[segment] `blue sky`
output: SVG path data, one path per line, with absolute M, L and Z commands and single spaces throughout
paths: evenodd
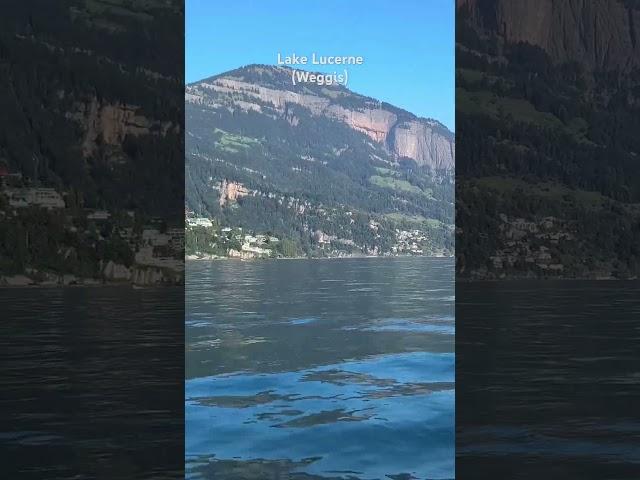
M 362 55 L 365 64 L 347 66 L 349 74 L 348 89 L 388 102 L 420 116 L 435 118 L 453 130 L 455 105 L 454 42 L 454 0 L 329 0 L 317 1 L 283 0 L 186 0 L 186 81 L 191 82 L 253 63 L 276 64 L 278 53 L 304 55 Z M 332 73 L 337 67 L 308 66 L 301 68 Z

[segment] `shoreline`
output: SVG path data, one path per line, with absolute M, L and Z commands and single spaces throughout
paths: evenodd
M 228 257 L 221 257 L 213 258 L 189 256 L 185 256 L 185 263 L 193 261 L 195 262 L 204 261 L 214 262 L 219 261 L 244 262 L 267 261 L 285 261 L 308 260 L 346 260 L 369 259 L 407 259 L 412 258 L 449 259 L 453 259 L 455 256 L 430 256 L 426 255 L 418 256 L 413 256 L 407 255 L 405 256 L 360 256 L 338 257 L 288 257 L 266 258 L 255 258 L 247 259 Z
M 142 285 L 138 285 L 130 283 L 124 283 L 114 282 L 112 283 L 97 283 L 75 284 L 38 284 L 12 285 L 0 284 L 0 291 L 6 289 L 8 290 L 13 289 L 64 289 L 69 288 L 80 289 L 84 288 L 88 289 L 97 288 L 126 288 L 132 290 L 146 290 L 167 288 L 176 287 L 184 287 L 185 283 L 179 284 L 164 284 Z
M 536 277 L 514 276 L 515 277 L 495 278 L 480 278 L 456 277 L 456 283 L 475 284 L 483 283 L 492 284 L 504 282 L 521 283 L 528 281 L 534 281 L 538 282 L 542 281 L 547 282 L 566 282 L 570 281 L 583 282 L 640 282 L 640 278 L 627 278 L 605 277 L 598 276 L 588 277 L 546 277 L 540 276 Z

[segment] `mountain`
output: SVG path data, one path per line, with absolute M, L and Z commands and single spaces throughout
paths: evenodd
M 71 0 L 67 1 L 27 0 L 15 3 L 0 16 L 0 210 L 0 284 L 97 282 L 124 280 L 146 283 L 174 279 L 173 268 L 181 269 L 184 253 L 178 237 L 170 246 L 161 231 L 174 226 L 173 234 L 180 237 L 183 226 L 184 183 L 183 144 L 183 82 L 184 32 L 174 27 L 183 21 L 184 3 L 174 0 Z M 164 245 L 151 245 L 154 231 Z
M 168 215 L 180 218 L 181 212 L 175 208 L 182 203 L 182 184 L 175 180 L 181 171 L 182 129 L 182 75 L 174 66 L 183 59 L 183 35 L 174 31 L 173 22 L 182 19 L 180 2 L 160 0 L 75 0 L 64 2 L 49 2 L 45 0 L 27 0 L 16 5 L 0 19 L 0 97 L 3 113 L 0 123 L 0 161 L 9 171 L 21 174 L 35 184 L 78 193 L 83 205 L 90 208 L 135 209 L 147 215 Z
M 263 104 L 271 104 L 275 113 L 283 116 L 292 106 L 299 106 L 308 110 L 311 114 L 343 122 L 353 129 L 361 132 L 385 146 L 389 152 L 398 157 L 412 158 L 420 166 L 427 166 L 433 169 L 454 169 L 454 136 L 437 120 L 419 118 L 408 112 L 349 91 L 341 86 L 329 87 L 312 84 L 293 86 L 291 79 L 291 68 L 253 65 L 204 80 L 188 86 L 186 90 L 186 102 L 193 104 L 214 107 L 225 106 L 260 112 Z M 240 104 L 234 96 L 246 96 Z
M 386 103 L 354 93 L 340 85 L 292 84 L 292 69 L 262 65 L 251 65 L 187 85 L 185 95 L 187 208 L 197 214 L 214 218 L 221 224 L 274 233 L 292 241 L 300 253 L 319 254 L 328 250 L 368 253 L 390 253 L 396 243 L 396 227 L 423 231 L 422 252 L 448 252 L 452 251 L 454 135 L 438 121 L 419 117 Z
M 640 66 L 640 30 L 640 2 L 636 0 L 568 0 L 564 1 L 548 0 L 457 0 L 459 11 L 470 15 L 476 24 L 495 32 L 507 42 L 512 44 L 523 42 L 542 48 L 555 61 L 566 61 L 570 59 L 587 65 L 591 68 L 604 70 L 621 69 L 630 70 Z
M 640 68 L 635 34 L 639 9 L 635 2 L 619 0 L 582 1 L 470 0 L 458 2 L 456 37 L 456 133 L 459 140 L 456 170 L 456 211 L 458 276 L 483 279 L 519 277 L 584 278 L 632 278 L 640 273 L 640 142 Z

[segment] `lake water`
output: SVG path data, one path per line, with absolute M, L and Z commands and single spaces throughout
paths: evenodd
M 456 340 L 457 368 L 456 436 L 458 478 L 537 480 L 541 478 L 569 480 L 636 480 L 640 478 L 640 283 L 611 281 L 520 281 L 457 285 L 456 313 L 458 320 Z
M 186 378 L 185 393 L 187 478 L 258 479 L 448 479 L 454 478 L 454 265 L 451 259 L 404 258 L 400 259 L 372 259 L 188 262 L 186 293 Z
M 184 479 L 183 341 L 184 291 L 180 288 L 134 290 L 129 287 L 66 288 L 50 288 L 0 289 L 0 363 L 2 370 L 0 389 L 0 450 L 2 454 L 1 477 L 8 479 Z

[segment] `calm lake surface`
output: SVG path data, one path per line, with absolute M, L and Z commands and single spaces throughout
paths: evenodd
M 2 373 L 0 388 L 0 423 L 1 479 L 184 479 L 183 341 L 184 288 L 167 288 L 134 290 L 129 287 L 66 288 L 50 288 L 0 289 L 0 362 Z
M 454 478 L 454 265 L 451 259 L 406 258 L 402 259 L 374 259 L 188 262 L 186 293 L 186 378 L 185 393 L 187 478 L 246 479 L 447 479 Z
M 610 281 L 519 281 L 521 282 L 461 283 L 457 285 L 456 313 L 458 320 L 456 340 L 457 368 L 457 478 L 476 478 L 530 480 L 546 479 L 579 480 L 636 480 L 640 478 L 640 284 L 636 282 Z

